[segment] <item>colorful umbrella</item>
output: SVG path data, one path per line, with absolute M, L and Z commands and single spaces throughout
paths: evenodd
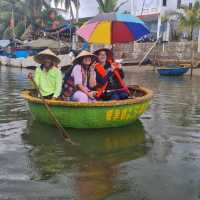
M 149 30 L 142 20 L 136 17 L 129 14 L 113 13 L 104 13 L 106 14 L 102 14 L 98 15 L 87 22 L 77 30 L 76 34 L 78 35 L 90 43 L 99 44 L 105 44 L 124 43 L 134 41 L 136 41 L 140 39 L 144 36 L 150 33 Z

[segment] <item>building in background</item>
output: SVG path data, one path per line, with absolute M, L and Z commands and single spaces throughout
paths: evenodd
M 197 0 L 128 0 L 126 4 L 125 4 L 120 8 L 119 12 L 127 12 L 139 17 L 144 21 L 150 29 L 151 33 L 151 37 L 155 39 L 159 38 L 160 34 L 160 32 L 163 32 L 163 39 L 167 42 L 170 38 L 170 34 L 171 30 L 169 29 L 173 29 L 173 22 L 170 26 L 169 22 L 161 25 L 161 19 L 163 15 L 164 15 L 166 11 L 174 11 L 180 8 L 181 5 L 191 5 Z M 98 6 L 96 0 L 92 1 L 88 4 L 88 0 L 80 0 L 81 4 L 80 11 L 80 16 L 81 18 L 85 18 L 94 16 L 99 13 L 97 8 Z M 127 0 L 118 0 L 118 4 L 122 3 L 123 2 Z M 175 28 L 176 27 L 176 23 L 174 23 Z
M 192 5 L 196 0 L 127 0 L 127 4 L 126 2 L 119 10 L 119 12 L 123 12 L 130 13 L 136 16 L 141 18 L 147 25 L 150 29 L 151 33 L 151 37 L 155 39 L 159 38 L 161 31 L 163 34 L 163 39 L 167 42 L 170 38 L 170 33 L 174 26 L 175 28 L 177 23 L 171 23 L 171 25 L 167 22 L 161 25 L 161 19 L 163 15 L 164 15 L 166 11 L 175 11 L 180 8 L 181 5 Z M 96 0 L 91 0 L 89 4 L 88 5 L 88 0 L 80 0 L 81 5 L 79 10 L 79 14 L 80 20 L 84 21 L 98 14 L 98 5 Z M 122 2 L 126 1 L 126 0 L 118 0 L 118 4 L 122 3 Z M 67 19 L 70 17 L 66 15 L 65 14 L 65 18 Z
M 161 29 L 161 19 L 163 15 L 164 15 L 166 11 L 174 11 L 181 8 L 179 7 L 182 5 L 193 5 L 191 4 L 195 2 L 195 0 L 130 0 L 129 3 L 131 10 L 130 9 L 131 14 L 132 14 L 139 17 L 149 26 L 151 33 L 154 38 L 159 38 L 161 30 L 162 29 L 164 40 L 169 41 L 170 33 L 170 27 L 169 23 L 166 23 Z

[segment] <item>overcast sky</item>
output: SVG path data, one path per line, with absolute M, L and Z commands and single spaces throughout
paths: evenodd
M 80 17 L 94 16 L 94 15 L 98 13 L 98 5 L 96 1 L 97 0 L 80 0 L 81 5 L 80 12 Z M 128 10 L 130 7 L 130 0 L 120 9 L 124 10 Z M 124 0 L 119 0 L 119 3 L 122 2 L 126 1 Z
M 82 18 L 83 17 L 87 17 L 96 15 L 98 12 L 98 5 L 96 1 L 97 0 L 80 0 L 80 5 L 81 5 L 79 13 L 80 13 L 80 17 Z M 130 1 L 128 1 L 122 8 L 122 10 L 128 10 L 129 7 L 130 9 Z M 124 0 L 119 0 L 119 3 L 122 2 L 126 1 Z
M 96 0 L 80 0 L 80 6 L 81 4 L 79 12 L 80 18 L 93 16 L 97 14 L 98 14 L 98 5 Z M 134 0 L 127 0 L 127 1 L 127 3 L 123 6 L 122 7 L 120 10 L 124 11 L 125 10 L 130 11 L 131 7 L 131 1 L 136 1 Z M 149 2 L 148 4 L 149 1 L 151 5 L 152 0 L 147 0 L 145 1 L 148 6 Z M 182 4 L 183 3 L 187 2 L 187 4 L 190 0 L 182 0 Z M 119 3 L 122 2 L 126 1 L 126 0 L 118 0 Z M 143 1 L 143 0 L 137 0 L 139 1 L 141 5 Z M 69 14 L 65 15 L 67 17 L 68 15 Z M 191 0 L 193 1 L 194 1 L 196 0 Z
M 94 16 L 98 11 L 98 3 L 97 5 L 96 0 L 80 0 L 80 11 L 79 11 L 81 19 L 83 17 Z

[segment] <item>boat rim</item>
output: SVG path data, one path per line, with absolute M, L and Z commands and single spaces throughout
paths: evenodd
M 180 66 L 176 67 L 158 67 L 157 70 L 168 70 L 175 69 L 173 70 L 180 69 L 188 69 L 191 67 L 185 66 L 182 67 Z
M 151 100 L 153 96 L 153 91 L 144 87 L 140 87 L 134 90 L 140 91 L 145 93 L 144 96 L 132 98 L 133 99 L 120 100 L 104 101 L 100 101 L 88 103 L 78 102 L 69 101 L 55 100 L 45 100 L 48 105 L 53 106 L 57 106 L 76 107 L 109 107 L 125 105 L 129 105 L 133 104 L 142 103 Z M 30 90 L 23 90 L 21 94 L 22 97 L 29 102 L 37 104 L 43 104 L 42 100 L 40 98 L 34 97 L 30 95 Z M 132 87 L 130 86 L 129 86 L 130 88 Z

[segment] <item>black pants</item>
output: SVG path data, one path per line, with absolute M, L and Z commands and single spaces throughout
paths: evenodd
M 128 98 L 128 93 L 124 91 L 113 91 L 111 92 L 105 92 L 104 97 L 103 95 L 103 100 L 123 100 Z

